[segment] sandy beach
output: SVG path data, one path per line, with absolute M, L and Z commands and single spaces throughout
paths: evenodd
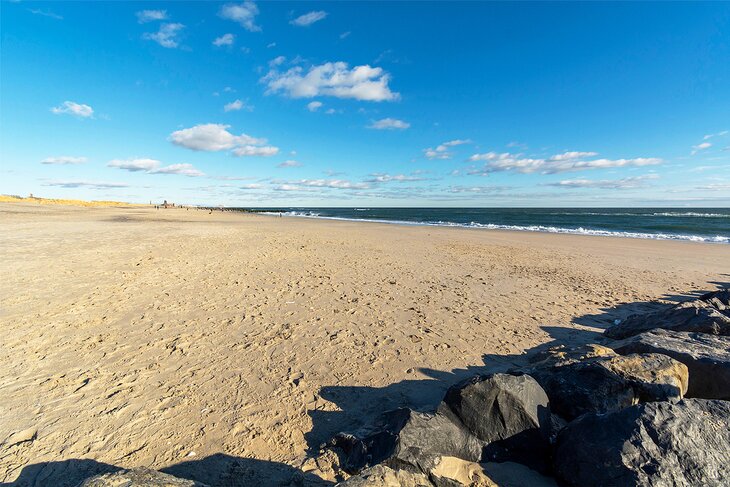
M 295 477 L 311 485 L 334 480 L 336 473 L 325 458 L 311 458 L 331 434 L 358 426 L 384 410 L 403 405 L 427 411 L 437 404 L 447 387 L 465 376 L 522 363 L 526 354 L 548 344 L 592 342 L 614 320 L 652 307 L 652 299 L 681 300 L 730 282 L 730 245 L 393 225 L 179 209 L 93 207 L 0 203 L 0 331 L 0 481 L 42 486 L 44 479 L 64 479 L 59 485 L 71 485 L 103 468 L 144 466 L 178 472 L 188 468 L 209 468 L 211 484 L 225 485 L 234 475 L 274 486 Z

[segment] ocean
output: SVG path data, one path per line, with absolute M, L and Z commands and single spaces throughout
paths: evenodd
M 626 208 L 270 208 L 256 210 L 276 214 L 280 212 L 285 216 L 345 220 L 354 220 L 394 224 L 439 226 L 574 234 L 654 239 L 681 240 L 730 244 L 730 208 L 644 208 L 640 209 Z

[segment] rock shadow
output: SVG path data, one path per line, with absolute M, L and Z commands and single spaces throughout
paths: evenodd
M 277 486 L 316 487 L 333 486 L 332 482 L 326 481 L 311 473 L 304 472 L 289 465 L 276 462 L 239 457 L 219 453 L 197 460 L 190 460 L 160 469 L 160 471 L 182 479 L 194 480 L 215 487 L 243 487 L 253 486 L 272 487 Z M 38 463 L 24 467 L 16 480 L 8 483 L 0 483 L 0 487 L 75 487 L 88 478 L 96 475 L 118 471 L 121 467 L 87 459 L 70 459 L 63 461 Z
M 598 313 L 581 315 L 572 319 L 572 323 L 588 326 L 597 330 L 590 330 L 546 325 L 539 327 L 551 337 L 549 341 L 521 353 L 511 354 L 483 354 L 482 363 L 448 371 L 425 368 L 417 369 L 428 379 L 408 379 L 382 387 L 332 385 L 320 388 L 319 396 L 337 405 L 340 411 L 311 410 L 307 412 L 312 420 L 312 429 L 305 435 L 309 456 L 315 456 L 323 445 L 339 432 L 353 432 L 361 427 L 371 423 L 383 412 L 397 408 L 406 407 L 423 412 L 434 412 L 449 387 L 473 375 L 501 372 L 527 364 L 529 357 L 553 347 L 566 344 L 577 345 L 589 343 L 603 344 L 609 340 L 601 334 L 604 329 L 632 314 L 659 311 L 698 297 L 712 289 L 690 291 L 682 294 L 666 294 L 656 301 L 642 301 L 623 303 L 613 307 L 601 309 Z M 712 282 L 719 289 L 730 286 L 729 282 Z

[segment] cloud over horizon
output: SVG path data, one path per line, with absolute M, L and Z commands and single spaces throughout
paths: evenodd
M 599 155 L 595 152 L 585 152 L 572 151 L 554 155 L 548 158 L 535 158 L 523 157 L 519 154 L 489 152 L 487 153 L 475 154 L 469 157 L 469 162 L 486 161 L 483 167 L 469 170 L 466 174 L 475 175 L 485 175 L 496 172 L 516 172 L 526 174 L 536 173 L 549 174 L 595 169 L 656 165 L 664 162 L 659 158 L 649 158 L 643 157 L 627 159 L 588 159 Z
M 279 151 L 278 147 L 266 146 L 267 140 L 265 139 L 252 137 L 246 134 L 234 135 L 228 131 L 231 125 L 208 123 L 210 124 L 200 124 L 189 128 L 176 131 L 171 134 L 169 140 L 174 144 L 192 150 L 213 152 L 227 150 L 238 156 L 275 156 Z

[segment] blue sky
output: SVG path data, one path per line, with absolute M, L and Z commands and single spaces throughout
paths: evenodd
M 3 2 L 1 6 L 0 99 L 0 193 L 52 197 L 260 206 L 730 206 L 730 3 L 464 3 L 44 2 Z

